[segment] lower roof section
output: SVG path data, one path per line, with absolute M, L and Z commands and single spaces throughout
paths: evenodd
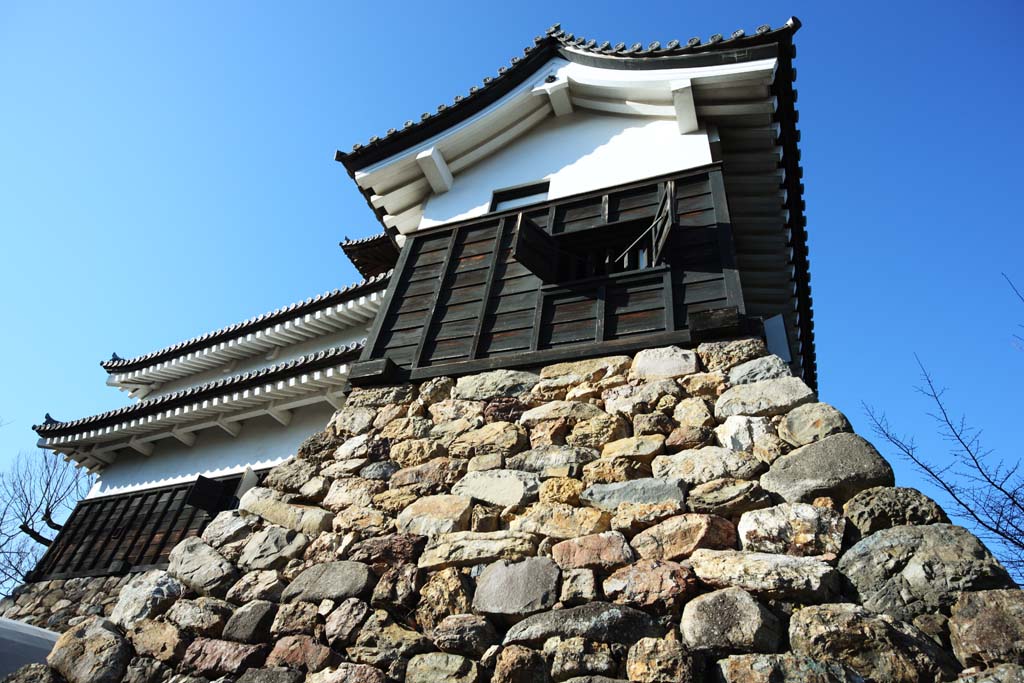
M 200 431 L 218 430 L 232 437 L 238 437 L 246 421 L 267 417 L 285 428 L 291 423 L 296 410 L 321 402 L 340 407 L 347 382 L 349 364 L 358 357 L 363 347 L 361 343 L 334 348 L 264 369 L 141 402 L 116 410 L 68 422 L 50 420 L 36 427 L 40 447 L 58 452 L 95 473 L 113 464 L 122 452 L 130 451 L 147 458 L 154 455 L 157 442 L 170 440 L 186 447 L 195 446 Z

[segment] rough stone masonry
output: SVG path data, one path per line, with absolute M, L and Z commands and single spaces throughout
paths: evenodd
M 407 386 L 355 389 L 327 426 L 241 500 L 240 509 L 220 514 L 199 538 L 186 539 L 173 550 L 169 567 L 111 583 L 86 613 L 64 612 L 66 629 L 47 661 L 13 674 L 8 681 L 314 683 L 632 682 L 818 683 L 960 681 L 968 683 L 1024 681 L 1024 595 L 977 537 L 950 523 L 940 507 L 916 490 L 894 487 L 893 471 L 870 443 L 854 434 L 844 414 L 823 402 L 757 339 L 701 344 L 695 352 L 672 347 L 543 367 L 537 373 L 504 370 Z M 42 619 L 64 596 L 41 607 L 63 584 L 27 590 L 5 612 Z

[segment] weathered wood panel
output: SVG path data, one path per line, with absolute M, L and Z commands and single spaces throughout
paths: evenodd
M 522 365 L 525 353 L 556 357 L 563 349 L 578 348 L 581 355 L 604 353 L 603 345 L 630 349 L 637 338 L 670 339 L 687 330 L 689 313 L 727 308 L 743 310 L 720 167 L 713 167 L 555 201 L 518 213 L 509 211 L 409 235 L 362 360 L 387 359 L 412 376 L 435 376 L 446 364 L 458 368 L 500 367 L 502 357 Z M 378 365 L 373 372 L 385 372 L 388 365 Z

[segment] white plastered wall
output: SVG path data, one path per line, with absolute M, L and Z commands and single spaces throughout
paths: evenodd
M 704 130 L 681 135 L 675 119 L 606 114 L 584 111 L 576 111 L 568 115 L 548 119 L 526 134 L 492 156 L 455 176 L 452 189 L 443 194 L 430 196 L 424 208 L 421 229 L 452 221 L 475 217 L 487 213 L 493 190 L 545 179 L 550 180 L 549 198 L 553 199 L 709 164 L 712 160 L 709 139 Z
M 205 430 L 198 432 L 195 444 L 190 447 L 172 440 L 162 440 L 150 457 L 122 450 L 116 461 L 104 469 L 88 497 L 91 498 L 194 481 L 198 476 L 217 477 L 244 472 L 247 466 L 255 470 L 271 467 L 294 455 L 299 445 L 308 437 L 324 428 L 334 410 L 329 404 L 319 403 L 294 410 L 293 420 L 285 427 L 269 417 L 261 417 L 246 421 L 238 437 L 233 437 L 220 430 Z

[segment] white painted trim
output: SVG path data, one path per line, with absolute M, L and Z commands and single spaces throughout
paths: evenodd
M 416 160 L 435 194 L 441 194 L 451 189 L 453 182 L 453 175 L 440 151 L 435 146 L 420 153 L 416 156 Z

